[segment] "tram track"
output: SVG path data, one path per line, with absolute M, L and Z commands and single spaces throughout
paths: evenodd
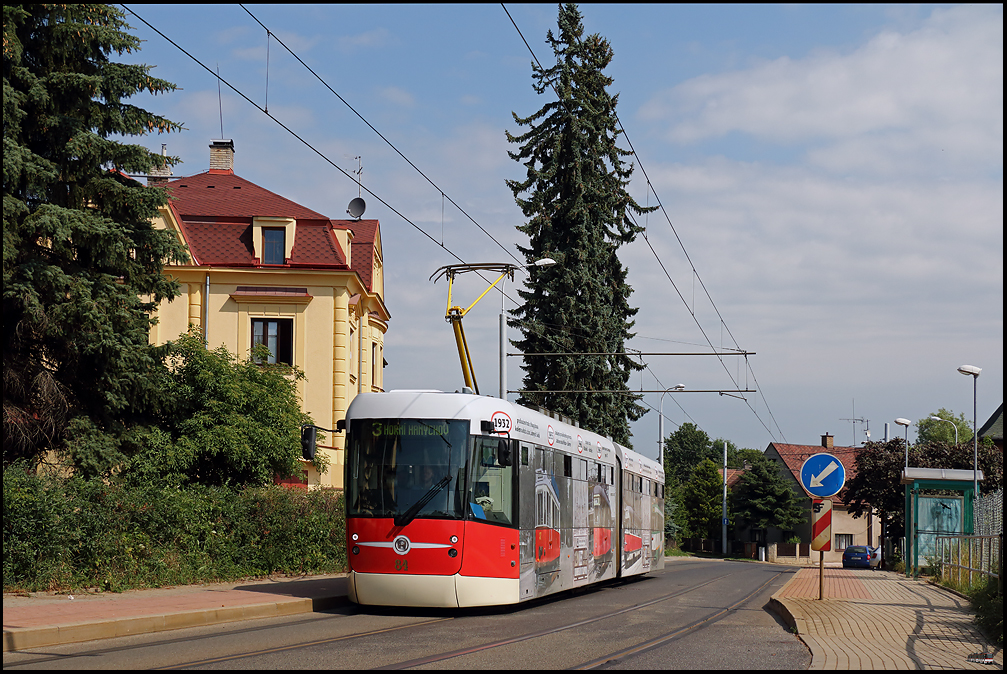
M 541 638 L 586 625 L 610 619 L 694 592 L 734 574 L 726 573 L 699 584 L 660 596 L 650 600 L 574 622 L 509 638 L 396 663 L 374 668 L 380 670 L 398 670 L 436 663 L 533 639 Z M 157 668 L 161 670 L 170 670 L 197 667 L 297 650 L 344 641 L 366 638 L 395 631 L 415 628 L 455 619 L 454 615 L 414 623 L 338 636 L 330 638 L 312 640 L 281 646 L 179 663 Z
M 712 588 L 739 571 L 722 573 L 698 583 L 588 617 L 525 633 L 383 665 L 375 668 L 396 670 L 429 666 L 522 643 L 540 640 L 542 644 L 548 644 L 548 638 L 567 631 L 610 620 L 627 619 L 630 614 L 710 588 L 715 596 L 718 591 Z M 334 636 L 305 640 L 263 648 L 243 649 L 239 651 L 212 657 L 195 658 L 182 662 L 170 662 L 153 668 L 160 669 L 197 668 L 294 653 L 341 642 L 351 650 L 383 635 L 416 632 L 422 628 L 450 621 L 463 620 L 472 615 L 470 610 L 460 614 L 430 613 L 402 624 L 377 627 Z M 710 626 L 743 607 L 785 572 L 781 571 L 774 574 L 744 596 L 723 607 L 713 606 L 709 613 L 661 634 L 569 667 L 575 669 L 603 668 L 660 647 L 676 639 Z M 108 649 L 99 649 L 80 654 L 37 659 L 21 664 L 37 666 L 47 660 L 66 661 L 81 657 L 90 658 L 148 646 L 162 646 L 198 640 L 212 640 L 216 635 L 209 634 L 164 640 L 156 644 L 130 645 Z M 520 614 L 557 603 L 536 601 L 529 605 L 511 607 Z M 347 606 L 348 611 L 342 611 L 330 618 L 341 619 L 369 615 L 368 611 L 357 611 Z M 327 621 L 320 616 L 312 620 L 293 621 L 283 627 L 294 627 Z M 234 631 L 218 636 L 227 637 L 241 633 L 273 628 L 263 626 Z M 559 601 L 572 601 L 573 596 Z
M 725 573 L 698 584 L 659 596 L 652 599 L 576 621 L 511 637 L 390 664 L 374 668 L 380 670 L 399 670 L 441 663 L 449 660 L 515 644 L 556 635 L 565 631 L 612 619 L 690 594 L 721 581 L 734 574 Z M 658 647 L 678 637 L 709 625 L 736 610 L 761 592 L 783 572 L 775 574 L 750 593 L 728 606 L 689 624 L 629 648 L 619 650 L 574 667 L 572 669 L 594 669 L 624 658 Z M 364 638 L 399 630 L 410 629 L 445 621 L 457 619 L 452 616 L 392 627 L 325 639 L 308 641 L 290 645 L 177 664 L 161 669 L 176 669 L 201 666 L 307 648 L 325 644 Z
M 605 613 L 583 620 L 510 638 L 384 666 L 375 669 L 390 670 L 404 669 L 438 663 L 455 658 L 538 638 L 554 635 L 567 630 L 610 619 L 694 592 L 734 574 L 727 573 L 688 588 L 663 595 L 648 601 Z M 704 625 L 739 607 L 761 591 L 781 574 L 777 573 L 757 589 L 731 606 L 721 610 L 710 616 L 667 634 L 634 647 L 611 654 L 574 668 L 577 669 L 591 669 L 603 665 L 616 659 L 628 656 L 655 647 L 691 630 Z

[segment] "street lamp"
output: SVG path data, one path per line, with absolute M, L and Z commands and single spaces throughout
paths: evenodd
M 666 390 L 662 394 L 659 406 L 659 459 L 663 469 L 664 465 L 664 454 L 663 407 L 663 400 L 665 395 L 670 392 L 681 391 L 685 389 L 685 384 L 678 384 L 676 386 Z
M 908 467 L 908 427 L 911 423 L 908 419 L 902 418 L 898 418 L 894 420 L 896 424 L 906 427 L 905 434 L 905 467 Z
M 506 362 L 506 327 L 505 304 L 506 295 L 504 289 L 506 278 L 500 287 L 501 295 L 501 311 L 499 321 L 499 395 L 501 399 L 506 401 L 507 387 Z M 551 266 L 557 264 L 555 260 L 548 257 L 546 257 L 527 265 L 516 265 L 514 269 L 526 269 L 533 266 L 538 267 Z M 511 272 L 511 278 L 513 281 L 513 275 Z
M 949 420 L 939 417 L 935 415 L 931 415 L 929 418 L 932 420 L 943 421 L 951 423 L 955 431 L 955 445 L 959 444 L 958 443 L 958 436 L 957 425 L 953 422 Z
M 962 365 L 957 369 L 961 374 L 973 376 L 974 389 L 973 422 L 974 444 L 974 485 L 973 498 L 978 497 L 977 474 L 977 443 L 978 439 L 977 434 L 977 415 L 976 411 L 977 407 L 976 403 L 977 391 L 977 379 L 981 372 L 981 368 L 969 365 Z

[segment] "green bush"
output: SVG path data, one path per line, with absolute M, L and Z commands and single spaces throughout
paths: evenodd
M 3 591 L 67 591 L 92 588 L 114 591 L 135 588 L 230 580 L 276 573 L 338 573 L 346 569 L 344 512 L 341 494 L 327 490 L 301 491 L 276 486 L 235 488 L 192 485 L 182 488 L 154 485 L 146 486 L 75 477 L 65 478 L 35 475 L 22 462 L 3 470 Z
M 998 579 L 989 579 L 985 584 L 970 593 L 970 600 L 976 612 L 975 620 L 978 625 L 988 632 L 1002 649 L 1003 643 L 1003 595 L 998 592 Z

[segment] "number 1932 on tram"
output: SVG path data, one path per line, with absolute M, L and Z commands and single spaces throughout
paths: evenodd
M 346 415 L 345 489 L 350 600 L 363 604 L 399 606 L 461 607 L 512 604 L 609 579 L 647 572 L 664 567 L 664 473 L 660 464 L 600 436 L 546 415 L 493 397 L 434 391 L 394 391 L 385 393 L 364 393 L 355 397 Z

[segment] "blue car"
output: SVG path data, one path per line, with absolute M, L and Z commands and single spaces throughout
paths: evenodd
M 872 552 L 868 546 L 862 545 L 851 545 L 846 548 L 843 554 L 843 568 L 871 568 Z

